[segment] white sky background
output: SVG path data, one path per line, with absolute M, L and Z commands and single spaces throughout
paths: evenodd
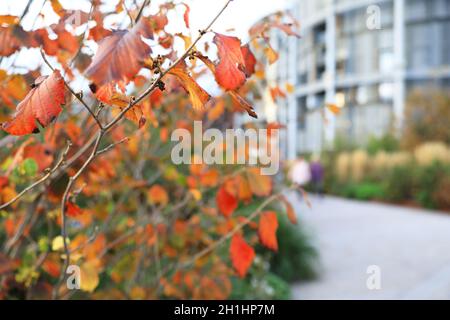
M 213 26 L 213 30 L 218 32 L 236 36 L 246 42 L 248 29 L 261 18 L 275 11 L 285 9 L 292 0 L 234 0 Z M 197 31 L 206 27 L 212 19 L 225 4 L 226 0 L 184 0 L 190 7 L 190 24 L 193 37 L 197 36 Z M 22 24 L 26 30 L 34 29 L 56 23 L 59 17 L 52 11 L 50 1 L 40 0 L 34 0 Z M 43 63 L 37 49 L 23 50 L 15 60 L 15 65 L 35 69 Z M 20 16 L 29 0 L 0 0 L 0 15 L 7 14 Z M 177 6 L 177 12 L 169 13 L 169 24 L 166 29 L 170 32 L 182 32 L 187 34 L 183 20 L 184 6 Z M 65 9 L 79 9 L 88 12 L 90 8 L 90 0 L 59 0 Z M 126 28 L 129 24 L 124 10 L 123 18 L 117 19 L 124 23 L 117 25 L 117 21 L 105 21 L 105 24 L 111 23 L 110 28 Z M 165 2 L 161 0 L 152 0 L 151 4 L 143 14 L 155 13 L 157 9 L 157 4 Z M 101 1 L 113 11 L 119 0 Z M 2 61 L 1 69 L 7 69 L 12 61 L 12 57 Z M 86 26 L 82 26 L 77 31 L 78 35 L 84 32 Z M 43 13 L 44 17 L 36 19 L 39 12 Z M 184 46 L 179 38 L 180 51 Z M 132 0 L 127 0 L 128 7 L 131 7 Z M 96 46 L 92 43 L 90 48 L 94 51 Z M 78 84 L 77 87 L 85 87 L 86 84 Z M 212 85 L 204 83 L 208 87 Z

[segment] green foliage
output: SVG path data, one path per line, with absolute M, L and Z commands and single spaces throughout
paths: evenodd
M 243 279 L 234 277 L 232 280 L 232 285 L 233 289 L 229 298 L 237 300 L 265 300 L 269 299 L 274 300 L 286 300 L 291 298 L 291 293 L 289 284 L 280 277 L 270 272 L 264 274 L 262 273 L 258 276 L 252 275 Z
M 389 152 L 393 152 L 398 150 L 399 148 L 399 142 L 397 138 L 391 134 L 386 134 L 379 138 L 375 137 L 371 137 L 368 142 L 367 147 L 367 151 L 370 155 L 374 155 L 378 152 L 382 151 Z
M 415 167 L 411 166 L 400 166 L 398 167 L 394 167 L 391 171 L 387 172 L 387 176 L 385 178 L 382 182 L 384 186 L 385 190 L 385 198 L 390 201 L 402 201 L 407 199 L 411 199 L 412 195 L 412 190 L 414 183 L 414 176 L 412 173 Z
M 417 191 L 415 194 L 415 199 L 424 207 L 433 209 L 438 207 L 433 196 L 442 180 L 450 178 L 450 168 L 438 162 L 434 162 L 432 165 L 418 169 L 416 173 L 416 183 Z
M 317 275 L 317 259 L 318 255 L 316 250 L 312 244 L 309 236 L 302 227 L 293 225 L 287 220 L 285 216 L 279 216 L 279 228 L 277 232 L 279 251 L 273 255 L 270 261 L 270 270 L 284 280 L 288 282 L 291 282 L 314 279 Z

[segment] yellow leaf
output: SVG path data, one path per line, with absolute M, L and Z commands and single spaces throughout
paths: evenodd
M 202 195 L 200 191 L 197 189 L 191 189 L 190 192 L 195 200 L 198 201 L 202 199 Z
M 60 236 L 55 237 L 52 241 L 52 250 L 54 251 L 58 251 L 63 249 L 64 248 L 64 244 L 63 237 L 59 235 Z M 70 243 L 69 238 L 66 238 L 67 243 Z
M 81 273 L 80 282 L 80 286 L 81 290 L 89 292 L 93 292 L 98 285 L 99 283 L 98 269 L 97 268 L 94 264 L 88 261 L 88 262 L 83 263 L 80 268 Z
M 295 89 L 293 85 L 289 83 L 286 83 L 285 88 L 286 86 L 286 91 L 291 94 L 293 93 Z
M 269 64 L 271 64 L 275 63 L 278 59 L 279 56 L 277 52 L 270 46 L 269 46 L 264 49 L 264 51 L 266 56 L 269 62 Z

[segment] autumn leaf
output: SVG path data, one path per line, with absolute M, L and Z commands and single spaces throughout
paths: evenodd
M 0 24 L 4 24 L 9 25 L 17 24 L 19 22 L 19 18 L 17 16 L 7 15 L 0 15 Z
M 236 90 L 244 84 L 246 79 L 245 68 L 245 63 L 241 48 L 241 41 L 237 38 L 216 33 L 213 40 L 218 49 L 219 62 L 216 68 L 215 75 L 217 83 L 226 90 Z
M 327 109 L 335 115 L 339 115 L 341 111 L 341 107 L 340 109 L 336 104 L 328 103 L 326 103 L 326 105 Z
M 240 277 L 242 278 L 246 275 L 248 270 L 252 263 L 255 256 L 255 252 L 253 248 L 247 244 L 243 237 L 239 234 L 237 234 L 232 237 L 230 247 L 230 257 L 234 268 Z
M 35 82 L 32 89 L 18 106 L 12 120 L 2 125 L 3 130 L 13 135 L 24 135 L 38 132 L 39 130 L 36 121 L 43 127 L 46 127 L 62 110 L 61 106 L 65 104 L 65 92 L 64 81 L 59 70 L 55 70 L 49 77 L 39 77 Z
M 196 81 L 190 76 L 186 69 L 185 63 L 180 63 L 169 71 L 169 74 L 175 76 L 180 82 L 183 87 L 189 94 L 190 99 L 192 104 L 192 107 L 196 110 L 201 110 L 205 104 L 209 101 L 210 95 L 198 85 Z
M 98 267 L 93 263 L 89 261 L 83 263 L 80 267 L 80 289 L 87 292 L 92 292 L 95 290 L 99 283 Z
M 67 201 L 66 206 L 66 212 L 67 216 L 72 217 L 76 217 L 82 214 L 83 212 L 81 208 L 79 207 L 74 203 L 70 201 Z
M 240 108 L 246 111 L 249 115 L 250 116 L 254 118 L 258 118 L 258 117 L 252 106 L 249 102 L 239 95 L 239 93 L 235 90 L 230 90 L 232 91 L 227 91 L 239 107 Z M 216 74 L 216 67 L 212 61 L 207 57 L 196 52 L 195 56 L 199 59 L 210 69 L 213 74 Z
M 89 86 L 97 98 L 99 100 L 107 105 L 119 107 L 112 112 L 116 117 L 124 109 L 129 106 L 131 102 L 131 98 L 120 92 L 116 88 L 116 84 L 110 83 L 99 88 L 94 85 Z M 125 117 L 133 122 L 140 128 L 145 125 L 146 121 L 141 105 L 135 105 L 125 113 Z
M 245 110 L 248 114 L 250 116 L 256 119 L 258 118 L 258 117 L 252 105 L 245 99 L 235 91 L 230 91 L 228 92 L 233 99 L 241 109 Z
M 298 223 L 297 216 L 295 212 L 291 203 L 287 200 L 285 196 L 281 196 L 283 197 L 280 197 L 281 201 L 285 204 L 286 208 L 286 213 L 288 218 L 292 224 L 296 224 Z
M 61 17 L 63 17 L 65 13 L 65 11 L 59 1 L 60 0 L 50 0 L 51 5 L 54 12 Z
M 264 49 L 264 52 L 267 58 L 270 65 L 271 65 L 277 61 L 279 57 L 278 53 L 269 45 Z
M 185 11 L 183 17 L 185 24 L 187 28 L 190 28 L 189 13 L 190 15 L 190 8 L 187 4 L 183 3 L 181 4 L 185 6 Z
M 20 25 L 11 25 L 6 27 L 0 26 L 0 56 L 4 56 L 8 57 L 23 47 L 29 47 L 33 45 L 33 40 L 29 33 L 24 30 Z
M 150 23 L 147 19 L 143 18 L 130 30 L 119 30 L 114 32 L 109 36 L 100 41 L 98 50 L 93 59 L 91 64 L 85 72 L 85 75 L 89 78 L 99 87 L 114 81 L 130 81 L 136 75 L 143 65 L 144 61 L 152 51 L 150 47 L 142 40 L 141 36 L 145 38 L 153 39 L 153 32 Z
M 255 73 L 255 66 L 257 61 L 254 55 L 251 51 L 249 46 L 248 44 L 246 45 L 241 47 L 241 51 L 244 59 L 245 65 L 245 72 L 247 77 L 249 77 Z
M 231 215 L 236 209 L 238 205 L 238 201 L 235 196 L 231 194 L 226 190 L 225 186 L 221 186 L 223 187 L 220 187 L 217 193 L 216 198 L 217 205 L 221 213 L 226 217 L 230 217 Z
M 274 251 L 278 251 L 278 246 L 276 234 L 276 231 L 278 227 L 278 223 L 277 216 L 275 212 L 269 211 L 271 212 L 265 212 L 261 213 L 258 230 L 258 233 L 261 243 L 268 248 Z
M 150 203 L 156 205 L 160 205 L 164 206 L 168 204 L 169 198 L 167 192 L 162 186 L 158 185 L 154 185 L 149 189 L 148 194 L 148 198 Z
M 272 181 L 270 177 L 268 176 L 262 175 L 259 168 L 248 168 L 247 173 L 248 179 L 252 193 L 260 197 L 262 197 L 269 196 L 272 191 Z

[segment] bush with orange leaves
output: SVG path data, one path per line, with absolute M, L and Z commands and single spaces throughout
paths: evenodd
M 0 71 L 0 115 L 2 123 L 0 162 L 0 298 L 52 298 L 56 299 L 83 298 L 153 299 L 164 298 L 225 299 L 231 294 L 233 278 L 247 276 L 257 255 L 253 247 L 259 245 L 277 251 L 278 212 L 285 211 L 274 204 L 283 192 L 282 186 L 275 185 L 271 177 L 261 175 L 258 167 L 223 165 L 174 165 L 170 160 L 171 134 L 177 127 L 192 130 L 193 120 L 205 120 L 204 128 L 220 125 L 222 119 L 239 112 L 256 118 L 256 113 L 246 97 L 261 89 L 264 78 L 264 52 L 272 52 L 268 60 L 272 63 L 275 59 L 268 36 L 270 28 L 278 28 L 292 37 L 296 25 L 279 14 L 267 18 L 250 30 L 251 43 L 243 45 L 239 38 L 212 32 L 213 24 L 222 11 L 195 37 L 190 36 L 188 9 L 183 16 L 185 28 L 174 34 L 167 31 L 168 16 L 178 13 L 179 4 L 168 1 L 157 7 L 147 1 L 136 1 L 127 11 L 119 6 L 112 12 L 102 12 L 101 1 L 93 1 L 90 12 L 76 11 L 80 18 L 81 28 L 70 27 L 69 11 L 56 1 L 52 1 L 53 8 L 60 18 L 58 23 L 25 31 L 21 25 L 21 18 L 11 19 L 1 15 L 0 57 L 12 62 L 20 49 L 41 48 L 42 68 L 20 75 L 14 67 Z M 214 98 L 195 81 L 201 74 L 213 78 L 224 91 Z M 104 19 L 111 16 L 129 28 L 112 31 L 107 28 Z M 186 47 L 181 53 L 173 46 L 176 38 L 184 39 Z M 82 91 L 73 88 L 84 80 L 89 80 L 90 86 Z M 212 47 L 218 48 L 217 61 L 207 57 Z M 293 223 L 296 218 L 291 206 L 283 199 Z M 258 48 L 262 53 L 259 61 L 252 52 Z M 158 13 L 150 16 L 148 6 Z M 74 34 L 80 28 L 85 30 L 82 35 Z M 56 38 L 48 36 L 50 27 Z M 223 1 L 225 9 L 232 1 Z

